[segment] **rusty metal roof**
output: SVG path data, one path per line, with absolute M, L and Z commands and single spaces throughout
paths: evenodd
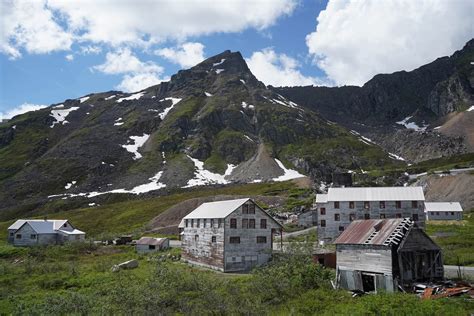
M 383 245 L 387 245 L 387 242 L 390 241 L 394 234 L 399 234 L 403 235 L 403 230 L 400 230 L 400 226 L 406 223 L 410 225 L 413 223 L 407 219 L 399 218 L 394 219 L 381 219 L 359 220 L 353 221 L 334 242 L 336 244 L 360 244 Z

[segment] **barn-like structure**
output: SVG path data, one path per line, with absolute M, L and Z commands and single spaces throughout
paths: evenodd
M 337 283 L 340 288 L 351 290 L 358 290 L 366 292 L 375 292 L 382 290 L 389 292 L 395 292 L 399 287 L 405 287 L 417 281 L 428 281 L 442 279 L 444 271 L 442 261 L 442 255 L 440 247 L 433 242 L 426 233 L 409 218 L 361 220 L 353 221 L 348 227 L 335 241 L 337 258 L 336 267 Z

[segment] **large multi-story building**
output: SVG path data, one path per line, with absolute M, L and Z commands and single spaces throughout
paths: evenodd
M 425 220 L 424 207 L 425 200 L 423 191 L 421 187 L 351 187 L 347 188 L 329 188 L 327 194 L 317 194 L 315 204 L 317 214 L 318 232 L 318 237 L 320 241 L 331 242 L 344 231 L 351 222 L 355 220 L 392 218 L 411 218 L 420 227 L 424 227 Z
M 182 247 L 182 258 L 190 263 L 207 267 L 226 272 L 245 271 L 249 270 L 256 266 L 266 263 L 272 255 L 273 234 L 281 232 L 282 226 L 251 199 L 241 199 L 204 203 L 182 219 L 180 224 Z

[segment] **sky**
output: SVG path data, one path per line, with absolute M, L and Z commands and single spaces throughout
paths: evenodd
M 321 85 L 327 86 L 362 85 L 378 73 L 390 73 L 401 70 L 412 70 L 439 57 L 453 54 L 474 36 L 474 0 L 318 0 L 152 0 L 0 0 L 0 119 L 6 118 L 68 99 L 77 98 L 90 93 L 117 90 L 128 92 L 137 91 L 166 80 L 180 69 L 189 68 L 207 58 L 227 50 L 241 52 L 255 76 L 266 84 L 276 86 Z

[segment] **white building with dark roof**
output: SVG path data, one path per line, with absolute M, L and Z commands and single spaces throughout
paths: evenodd
M 247 271 L 256 266 L 261 265 L 269 261 L 272 255 L 273 237 L 275 233 L 281 233 L 282 226 L 250 198 L 204 203 L 183 218 L 180 224 L 182 247 L 182 258 L 191 263 L 226 272 Z
M 49 220 L 45 219 L 41 220 L 35 219 L 19 219 L 8 228 L 8 242 L 16 246 L 31 246 L 36 245 L 59 244 L 69 241 L 81 241 L 85 240 L 85 233 L 77 229 L 67 220 Z
M 425 208 L 426 220 L 463 220 L 463 210 L 459 202 L 425 202 Z
M 330 242 L 343 232 L 350 223 L 355 220 L 368 219 L 403 218 L 410 218 L 417 223 L 418 227 L 424 227 L 425 218 L 424 209 L 425 197 L 421 187 L 349 187 L 345 188 L 329 188 L 327 194 L 316 194 L 315 206 L 317 214 L 318 232 L 319 239 L 323 241 Z

